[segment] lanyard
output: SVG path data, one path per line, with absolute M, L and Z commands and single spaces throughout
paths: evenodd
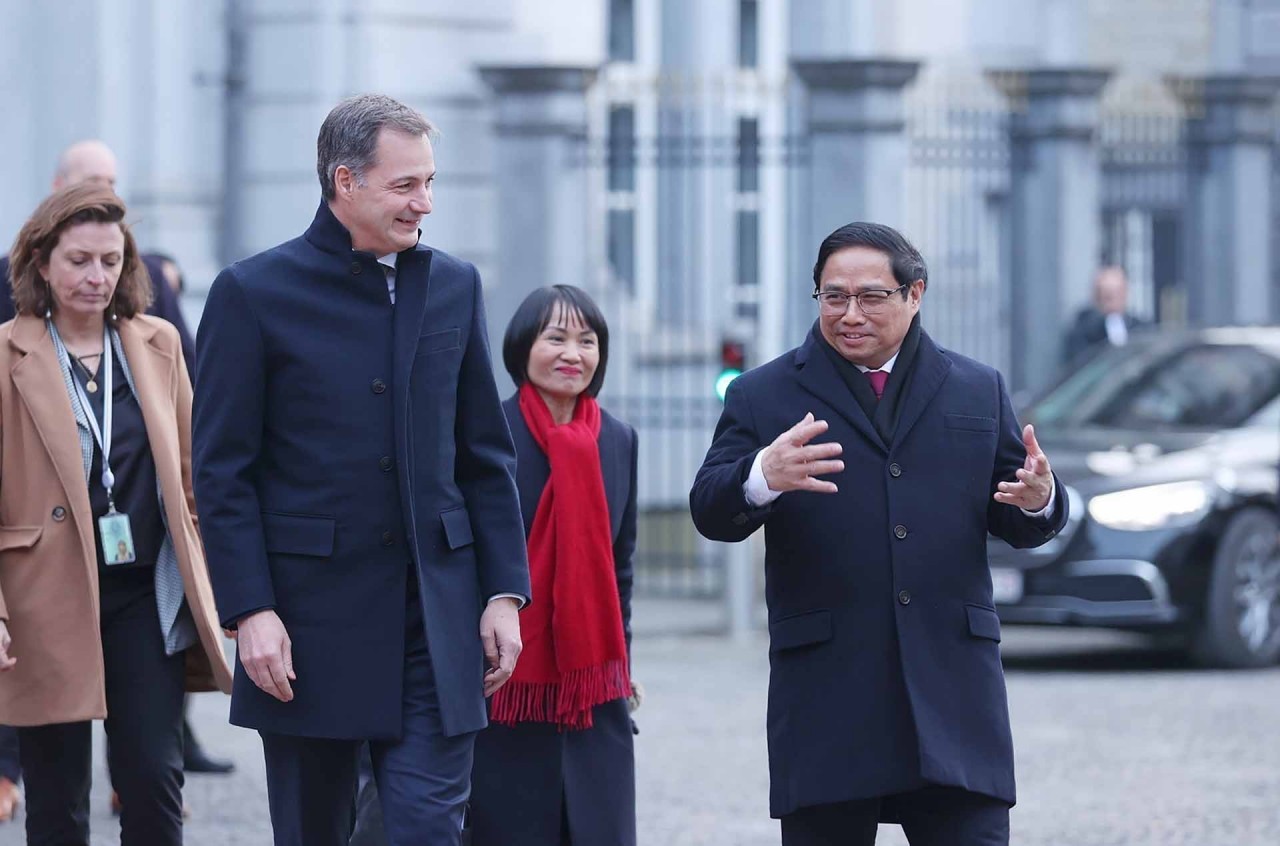
M 102 360 L 103 378 L 103 421 L 100 429 L 92 406 L 79 380 L 72 373 L 72 381 L 78 402 L 87 419 L 91 431 L 102 452 L 102 483 L 107 495 L 109 511 L 115 511 L 112 493 L 115 479 L 109 464 L 112 438 L 113 404 L 112 384 L 113 374 L 113 351 L 109 328 L 104 324 L 104 338 Z M 61 357 L 70 369 L 70 357 L 53 322 L 48 320 L 49 330 Z

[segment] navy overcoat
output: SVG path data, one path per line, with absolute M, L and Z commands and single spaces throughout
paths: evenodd
M 529 594 L 529 579 L 515 478 L 515 452 L 492 374 L 478 274 L 473 266 L 421 245 L 398 254 L 395 306 L 375 255 L 353 251 L 348 233 L 323 201 L 306 234 L 229 267 L 213 282 L 199 331 L 194 417 L 195 485 L 200 524 L 221 619 L 228 626 L 259 609 L 276 608 L 292 640 L 295 701 L 281 703 L 256 688 L 237 660 L 231 711 L 232 723 L 269 732 L 310 737 L 392 739 L 401 732 L 405 602 L 411 569 L 416 573 L 445 732 L 454 736 L 486 725 L 479 619 L 487 599 L 498 593 Z
M 773 817 L 803 807 L 894 794 L 933 784 L 955 786 L 1015 802 L 1013 757 L 1005 686 L 998 645 L 1000 632 L 986 556 L 988 531 L 1020 548 L 1048 541 L 1066 521 L 1067 497 L 1059 482 L 1054 513 L 1040 521 L 992 500 L 998 481 L 1011 480 L 1026 458 L 1019 428 L 1001 377 L 994 369 L 938 347 L 923 331 L 892 443 L 884 443 L 813 332 L 802 346 L 732 382 L 710 449 L 691 489 L 691 511 L 699 532 L 716 541 L 741 541 L 764 525 L 771 670 L 767 724 Z M 839 493 L 788 492 L 764 508 L 750 508 L 742 491 L 755 455 L 810 411 L 830 426 L 815 442 L 838 441 L 846 469 L 832 476 Z
M 632 724 L 625 699 L 619 699 L 594 708 L 592 729 L 561 732 L 552 724 L 492 725 L 476 738 L 472 801 L 475 846 L 535 846 L 561 842 L 562 806 L 572 843 L 634 846 L 636 839 L 634 766 Z M 633 562 L 637 533 L 637 440 L 635 430 L 604 411 L 598 441 L 609 518 L 621 614 L 629 647 Z M 536 510 L 551 473 L 547 458 L 533 438 L 513 396 L 504 403 L 518 457 L 517 479 L 526 533 L 531 529 Z

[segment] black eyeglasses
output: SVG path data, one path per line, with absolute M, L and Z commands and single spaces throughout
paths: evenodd
M 852 294 L 841 291 L 823 291 L 812 294 L 812 298 L 818 301 L 823 312 L 832 315 L 846 313 L 851 300 L 857 300 L 858 306 L 864 314 L 875 314 L 883 311 L 891 297 L 909 286 L 905 284 L 891 290 L 875 289 Z

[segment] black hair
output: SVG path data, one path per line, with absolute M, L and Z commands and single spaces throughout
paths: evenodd
M 830 256 L 839 250 L 851 247 L 866 247 L 880 251 L 889 257 L 894 278 L 899 285 L 909 285 L 917 279 L 928 282 L 927 268 L 921 253 L 900 233 L 887 225 L 865 222 L 853 222 L 840 227 L 825 238 L 820 246 L 813 272 L 814 290 L 819 290 L 821 276 L 826 263 Z M 903 299 L 907 298 L 907 291 L 903 290 Z
M 557 305 L 562 306 L 566 311 L 580 315 L 584 324 L 598 336 L 599 361 L 595 372 L 584 393 L 595 398 L 602 388 L 607 365 L 609 339 L 607 322 L 598 307 L 588 294 L 580 288 L 569 285 L 555 285 L 539 288 L 530 293 L 517 309 L 505 330 L 502 349 L 505 368 L 515 384 L 520 387 L 527 379 L 528 361 L 533 344 L 549 323 Z

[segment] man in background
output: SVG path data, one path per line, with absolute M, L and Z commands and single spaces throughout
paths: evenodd
M 1082 309 L 1064 338 L 1062 361 L 1064 365 L 1070 365 L 1096 346 L 1103 344 L 1119 347 L 1127 343 L 1131 331 L 1145 325 L 1143 321 L 1127 311 L 1128 280 L 1124 269 L 1114 264 L 1099 269 L 1095 276 L 1093 286 L 1093 304 Z

